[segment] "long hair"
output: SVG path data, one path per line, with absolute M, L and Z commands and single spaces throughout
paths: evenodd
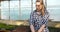
M 42 3 L 41 3 L 43 6 L 42 10 L 44 10 L 44 14 L 49 14 L 49 12 L 47 10 L 45 5 L 44 4 L 43 0 L 42 1 Z
M 48 13 L 46 9 L 46 5 L 45 7 L 43 0 L 40 0 L 41 5 L 43 6 L 42 11 L 43 9 L 42 15 L 46 13 Z

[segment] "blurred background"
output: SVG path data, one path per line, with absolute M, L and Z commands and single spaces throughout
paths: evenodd
M 30 32 L 30 30 L 28 20 L 30 17 L 30 13 L 36 9 L 35 4 L 36 6 L 36 0 L 0 0 L 0 31 L 12 32 Z M 60 31 L 60 16 L 59 18 L 60 14 L 60 0 L 43 0 L 44 2 L 44 6 L 45 4 L 46 8 L 50 15 L 49 19 L 48 26 L 50 32 L 60 32 L 59 29 Z M 25 28 L 25 31 L 24 30 Z

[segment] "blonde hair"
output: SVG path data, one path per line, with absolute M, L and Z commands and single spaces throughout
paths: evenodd
M 42 5 L 42 16 L 44 16 L 45 12 L 45 7 L 43 1 L 44 0 L 40 0 L 40 4 Z
M 45 13 L 45 10 L 46 8 L 43 2 L 43 0 L 36 0 L 36 2 L 40 2 L 41 6 L 42 4 L 42 10 L 41 8 L 42 12 L 42 17 Z

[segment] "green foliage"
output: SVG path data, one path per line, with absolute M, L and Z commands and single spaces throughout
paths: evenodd
M 2 23 L 0 23 L 0 30 L 1 28 L 8 29 L 12 29 L 16 27 L 16 25 L 9 25 Z

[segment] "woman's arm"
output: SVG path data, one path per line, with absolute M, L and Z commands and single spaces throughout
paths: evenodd
M 39 32 L 43 32 L 45 28 L 45 24 L 43 24 L 38 31 Z
M 31 32 L 35 32 L 34 27 L 33 25 L 30 25 Z
M 34 16 L 33 11 L 30 15 L 30 22 L 29 20 L 31 32 L 35 32 L 33 24 L 34 24 L 34 20 L 33 20 L 34 18 L 33 14 Z

